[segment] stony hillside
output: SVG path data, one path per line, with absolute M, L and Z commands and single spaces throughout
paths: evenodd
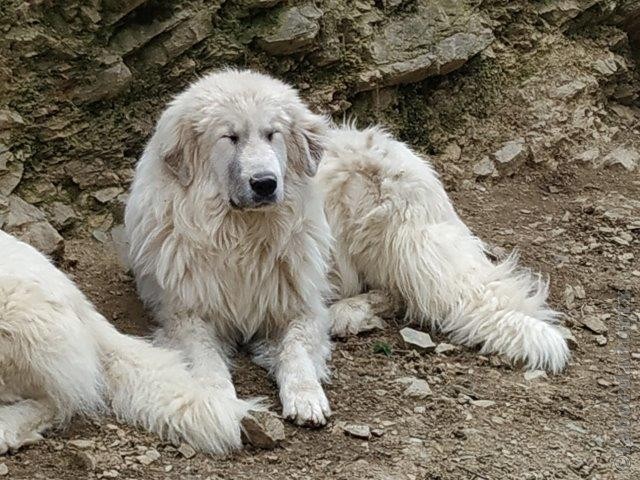
M 410 143 L 435 156 L 450 186 L 465 186 L 479 178 L 495 178 L 535 163 L 553 168 L 558 162 L 579 161 L 600 165 L 618 163 L 631 170 L 638 160 L 632 129 L 637 88 L 632 49 L 638 35 L 639 2 L 602 0 L 496 1 L 402 0 L 286 2 L 275 0 L 208 1 L 202 0 L 97 0 L 64 2 L 5 0 L 0 15 L 0 197 L 0 226 L 27 238 L 49 253 L 62 251 L 63 239 L 88 233 L 105 242 L 113 225 L 119 222 L 132 168 L 164 102 L 199 74 L 230 64 L 263 69 L 294 83 L 317 109 L 333 113 L 336 120 L 355 115 L 362 123 L 384 122 Z M 591 145 L 607 139 L 604 150 Z

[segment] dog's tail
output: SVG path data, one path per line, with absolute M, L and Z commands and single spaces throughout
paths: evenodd
M 522 361 L 530 368 L 542 368 L 555 373 L 562 370 L 569 358 L 568 346 L 561 332 L 556 326 L 557 313 L 547 307 L 546 301 L 548 290 L 546 282 L 517 266 L 517 258 L 513 256 L 496 265 L 487 258 L 481 241 L 472 235 L 464 225 L 451 222 L 427 225 L 421 222 L 408 222 L 395 228 L 386 245 L 387 264 L 384 268 L 389 277 L 384 282 L 394 286 L 406 302 L 408 316 L 430 322 L 448 334 L 456 341 L 466 345 L 482 345 L 482 353 L 500 353 L 515 361 Z
M 97 336 L 102 353 L 108 399 L 116 416 L 122 421 L 140 426 L 172 442 L 184 440 L 198 450 L 209 453 L 224 453 L 241 447 L 241 420 L 252 410 L 261 409 L 258 400 L 244 400 L 224 395 L 212 387 L 199 383 L 192 377 L 178 352 L 154 346 L 141 339 L 121 334 L 101 317 L 96 323 Z

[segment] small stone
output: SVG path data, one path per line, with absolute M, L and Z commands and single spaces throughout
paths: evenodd
M 95 470 L 97 465 L 97 461 L 95 457 L 89 453 L 85 451 L 75 452 L 75 458 L 82 468 L 86 470 L 93 471 Z
M 469 402 L 471 405 L 483 408 L 487 408 L 495 405 L 496 401 L 486 400 L 470 400 Z
M 435 349 L 435 353 L 440 354 L 447 354 L 457 350 L 457 347 L 454 345 L 446 343 L 439 343 Z
M 597 334 L 603 334 L 607 332 L 607 327 L 601 319 L 596 316 L 592 315 L 584 316 L 580 321 L 584 327 L 593 332 Z
M 160 459 L 160 454 L 157 450 L 153 449 L 149 449 L 144 454 L 137 457 L 138 461 L 142 464 L 146 466 Z
M 108 187 L 103 189 L 96 191 L 91 194 L 97 201 L 103 204 L 109 203 L 113 200 L 125 190 L 119 187 Z
M 524 377 L 526 381 L 531 381 L 542 378 L 547 378 L 547 373 L 543 370 L 532 370 L 524 373 Z
M 375 429 L 371 429 L 371 434 L 375 437 L 380 437 L 384 435 L 384 430 L 380 428 L 373 428 Z
M 606 337 L 602 335 L 598 335 L 594 337 L 594 339 L 599 346 L 605 346 L 608 342 Z
M 403 384 L 408 385 L 403 394 L 403 395 L 415 398 L 424 398 L 433 394 L 426 380 L 415 377 L 408 376 L 410 377 L 403 377 L 396 380 L 399 383 Z
M 578 344 L 577 340 L 571 331 L 571 330 L 566 327 L 560 325 L 556 327 L 560 332 L 563 337 L 567 342 L 568 345 L 570 349 L 574 349 L 577 348 Z
M 343 429 L 346 434 L 356 438 L 365 439 L 369 439 L 371 436 L 371 430 L 369 426 L 361 424 L 348 424 L 343 427 Z
M 181 443 L 177 450 L 184 458 L 189 459 L 193 458 L 196 454 L 196 451 L 189 444 L 185 443 Z
M 505 143 L 500 149 L 493 154 L 495 160 L 496 160 L 499 170 L 504 168 L 508 169 L 509 173 L 513 173 L 519 166 L 525 162 L 529 154 L 528 149 L 523 138 L 518 138 L 518 139 Z
M 102 473 L 98 475 L 98 478 L 116 478 L 119 476 L 119 472 L 116 470 L 112 469 L 110 470 L 106 470 L 102 472 Z
M 0 476 L 4 476 L 8 475 L 9 471 L 9 470 L 6 464 L 2 463 L 0 463 Z
M 424 414 L 426 411 L 426 407 L 424 406 L 418 406 L 414 407 L 414 413 L 419 414 Z
M 607 380 L 602 378 L 598 378 L 597 381 L 598 385 L 607 388 L 612 386 L 611 382 L 607 381 Z
M 477 177 L 498 176 L 498 172 L 494 163 L 490 158 L 485 156 L 473 166 L 473 172 Z
M 250 416 L 246 417 L 242 422 L 244 436 L 248 443 L 256 447 L 264 449 L 272 449 L 278 446 L 279 443 L 285 439 L 285 435 L 284 426 L 281 420 L 275 414 L 265 411 L 263 412 L 252 412 Z
M 67 441 L 68 445 L 75 447 L 79 449 L 85 449 L 94 448 L 95 446 L 95 442 L 94 440 L 82 439 L 77 439 L 73 440 Z
M 619 165 L 628 171 L 631 172 L 635 170 L 640 160 L 640 155 L 637 151 L 627 148 L 620 147 L 616 149 L 606 156 L 603 160 L 605 166 L 610 166 Z
M 632 359 L 636 360 L 640 360 L 640 353 L 632 353 L 631 355 Z
M 593 148 L 585 151 L 575 156 L 575 158 L 580 161 L 587 162 L 594 164 L 594 165 L 598 163 L 598 159 L 600 158 L 600 150 L 597 148 Z
M 417 347 L 423 351 L 433 351 L 437 345 L 430 338 L 429 334 L 407 327 L 406 327 L 399 331 L 406 345 L 413 347 Z

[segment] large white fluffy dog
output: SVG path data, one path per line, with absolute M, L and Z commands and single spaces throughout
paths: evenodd
M 62 425 L 75 414 L 97 414 L 111 408 L 120 420 L 143 427 L 171 441 L 185 440 L 198 449 L 208 452 L 222 452 L 240 446 L 240 422 L 253 403 L 223 401 L 212 386 L 200 384 L 193 379 L 177 352 L 154 347 L 144 340 L 121 334 L 100 315 L 70 280 L 35 249 L 0 231 L 0 454 L 39 440 L 43 431 L 53 426 Z
M 495 266 L 485 256 L 483 246 L 460 220 L 431 167 L 406 147 L 376 128 L 360 132 L 350 127 L 330 131 L 326 120 L 308 110 L 291 87 L 267 76 L 247 71 L 226 70 L 202 78 L 176 97 L 163 113 L 139 163 L 127 207 L 125 221 L 130 243 L 130 258 L 142 298 L 152 307 L 162 326 L 158 337 L 163 343 L 181 349 L 195 374 L 216 387 L 232 408 L 237 401 L 229 370 L 229 357 L 238 344 L 249 344 L 257 361 L 273 373 L 279 385 L 284 415 L 301 424 L 322 425 L 331 412 L 320 383 L 327 377 L 326 361 L 330 352 L 329 331 L 331 322 L 335 334 L 345 334 L 376 312 L 367 295 L 349 298 L 371 288 L 382 289 L 406 305 L 409 318 L 428 320 L 467 345 L 482 344 L 484 352 L 500 352 L 531 366 L 560 371 L 568 359 L 568 347 L 554 323 L 555 314 L 545 306 L 546 285 L 516 268 L 514 259 Z M 334 291 L 342 297 L 328 312 L 324 304 L 332 291 L 327 278 L 335 279 Z M 318 176 L 313 178 L 326 147 Z

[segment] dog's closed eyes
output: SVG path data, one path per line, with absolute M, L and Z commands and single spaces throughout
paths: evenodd
M 297 97 L 288 86 L 280 83 L 275 86 L 281 91 L 282 102 L 273 102 L 273 89 L 266 89 L 254 84 L 248 87 L 256 90 L 247 96 L 247 86 L 227 88 L 227 96 L 213 100 L 202 91 L 216 87 L 210 83 L 204 86 L 197 84 L 179 96 L 162 115 L 157 128 L 163 142 L 161 155 L 169 174 L 185 188 L 189 188 L 195 177 L 201 182 L 208 182 L 210 194 L 222 197 L 229 206 L 236 209 L 256 209 L 278 204 L 284 200 L 287 191 L 286 183 L 294 174 L 297 178 L 314 176 L 323 150 L 323 141 L 327 126 L 327 119 L 311 112 Z

